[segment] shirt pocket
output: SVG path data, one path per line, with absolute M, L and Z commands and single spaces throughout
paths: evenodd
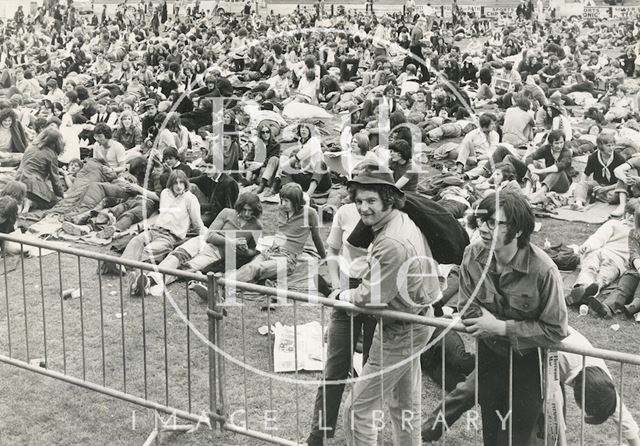
M 498 307 L 497 303 L 499 298 L 498 294 L 490 289 L 484 288 L 479 291 L 474 301 L 494 315 L 498 313 Z
M 511 314 L 507 315 L 516 320 L 529 320 L 537 318 L 539 311 L 540 301 L 539 296 L 533 294 L 529 292 L 516 292 L 508 295 L 509 311 Z

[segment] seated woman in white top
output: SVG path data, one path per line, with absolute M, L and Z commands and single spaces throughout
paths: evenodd
M 167 184 L 167 188 L 162 191 L 160 195 L 159 216 L 155 223 L 147 229 L 130 240 L 122 254 L 122 258 L 150 262 L 159 262 L 177 246 L 184 242 L 190 226 L 200 235 L 204 235 L 207 231 L 200 214 L 200 205 L 196 196 L 189 191 L 189 181 L 185 173 L 180 170 L 175 170 L 170 174 Z M 128 278 L 131 295 L 137 295 L 147 288 L 147 284 L 143 282 L 149 280 L 143 275 L 138 276 L 133 270 Z

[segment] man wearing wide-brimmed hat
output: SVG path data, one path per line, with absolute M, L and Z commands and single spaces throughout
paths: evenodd
M 340 292 L 339 299 L 359 306 L 381 308 L 421 315 L 431 314 L 431 304 L 441 297 L 436 263 L 433 259 L 427 240 L 408 215 L 400 211 L 404 203 L 404 193 L 395 186 L 391 172 L 367 165 L 359 175 L 348 183 L 351 197 L 364 224 L 372 228 L 374 237 L 370 247 L 369 268 L 358 287 Z M 431 327 L 385 318 L 376 328 L 368 360 L 363 369 L 360 380 L 353 387 L 352 396 L 346 398 L 347 403 L 344 413 L 344 428 L 348 445 L 370 445 L 376 443 L 383 411 L 383 400 L 388 402 L 394 429 L 394 445 L 410 445 L 417 446 L 421 444 L 420 425 L 421 381 L 420 355 L 432 333 Z

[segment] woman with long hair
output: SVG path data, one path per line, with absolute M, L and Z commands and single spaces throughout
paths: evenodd
M 276 141 L 273 128 L 268 124 L 261 122 L 258 126 L 258 139 L 257 143 L 258 147 L 255 147 L 255 152 L 253 155 L 254 161 L 262 161 L 263 165 L 260 183 L 257 193 L 262 193 L 265 188 L 271 186 L 273 182 L 275 174 L 278 169 L 280 157 L 281 149 L 280 143 Z
M 128 150 L 141 145 L 143 140 L 142 135 L 141 128 L 135 125 L 134 113 L 131 111 L 123 111 L 119 118 L 119 124 L 113 133 L 113 139 L 119 142 Z
M 58 169 L 58 156 L 64 151 L 65 143 L 62 134 L 56 129 L 48 127 L 37 136 L 24 154 L 16 175 L 16 180 L 25 184 L 27 188 L 27 199 L 22 212 L 27 212 L 32 208 L 47 209 L 53 206 L 63 195 L 63 188 Z

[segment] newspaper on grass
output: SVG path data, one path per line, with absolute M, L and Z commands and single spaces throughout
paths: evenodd
M 298 370 L 312 371 L 320 371 L 324 368 L 323 360 L 327 354 L 327 345 L 324 341 L 321 324 L 315 321 L 297 326 L 297 339 L 294 338 L 294 326 L 283 326 L 279 321 L 272 328 L 274 339 L 274 371 L 278 373 L 292 372 L 296 370 L 296 359 Z M 362 354 L 354 351 L 353 365 L 355 372 L 358 376 L 362 373 Z M 297 359 L 295 353 L 295 346 L 297 342 Z M 266 325 L 264 329 L 266 335 Z
M 279 373 L 282 372 L 291 372 L 296 370 L 296 360 L 297 362 L 297 370 L 316 371 L 321 371 L 323 368 L 323 360 L 326 356 L 326 345 L 323 341 L 323 336 L 321 324 L 316 321 L 297 326 L 297 339 L 294 335 L 294 327 L 282 325 L 279 321 L 275 324 L 274 337 L 274 371 Z

